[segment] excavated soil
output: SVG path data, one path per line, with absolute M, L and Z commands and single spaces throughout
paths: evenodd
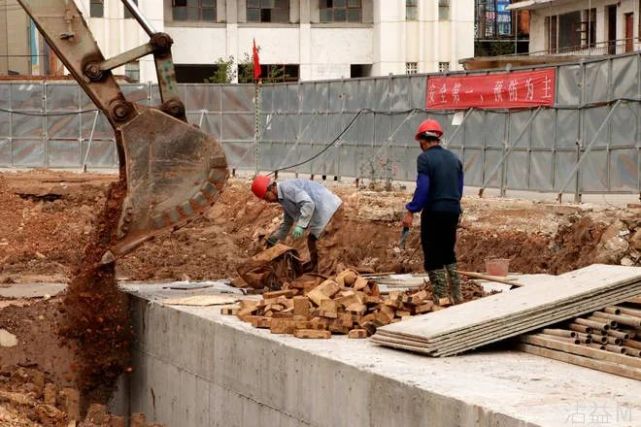
M 218 202 L 204 217 L 173 233 L 157 237 L 118 262 L 117 267 L 96 265 L 111 237 L 123 191 L 113 176 L 36 171 L 0 175 L 0 284 L 31 282 L 72 281 L 64 299 L 28 300 L 24 304 L 0 302 L 0 327 L 18 338 L 17 347 L 0 348 L 0 391 L 2 387 L 2 373 L 16 366 L 39 370 L 58 387 L 76 386 L 92 401 L 104 401 L 117 375 L 129 369 L 127 346 L 132 333 L 127 327 L 126 301 L 115 285 L 115 279 L 152 281 L 232 278 L 237 280 L 236 267 L 263 248 L 261 238 L 276 228 L 282 214 L 277 205 L 269 205 L 252 197 L 247 180 L 231 180 Z M 561 273 L 599 261 L 632 265 L 641 260 L 641 225 L 637 209 L 618 209 L 547 204 L 524 201 L 466 198 L 457 249 L 461 269 L 483 271 L 486 258 L 510 258 L 510 271 L 529 273 Z M 328 272 L 339 263 L 379 272 L 422 271 L 422 260 L 417 223 L 412 230 L 403 250 L 399 249 L 400 221 L 404 204 L 410 197 L 407 191 L 377 192 L 342 185 L 334 189 L 345 202 L 345 221 L 340 231 L 331 238 L 320 241 L 321 267 Z M 307 255 L 304 241 L 288 242 L 299 249 L 303 257 Z M 0 416 L 4 400 L 0 392 Z M 109 204 L 107 193 L 109 187 L 112 192 Z
M 105 192 L 116 177 L 101 175 L 80 175 L 38 171 L 30 173 L 6 174 L 0 181 L 0 202 L 3 214 L 0 222 L 0 283 L 64 280 L 70 278 L 75 267 L 81 262 L 85 247 L 89 242 L 105 202 Z M 590 264 L 600 258 L 604 230 L 613 224 L 619 216 L 631 215 L 638 216 L 636 210 L 614 209 L 580 209 L 574 206 L 557 206 L 524 201 L 494 200 L 471 198 L 464 200 L 464 212 L 457 250 L 462 267 L 482 272 L 486 258 L 511 258 L 511 271 L 527 273 L 560 273 Z M 256 200 L 249 191 L 247 181 L 232 180 L 217 203 L 204 217 L 173 233 L 155 238 L 119 262 L 116 271 L 119 280 L 195 280 L 234 277 L 238 265 L 262 248 L 260 238 L 275 229 L 282 215 L 279 207 Z M 319 249 L 326 254 L 320 261 L 327 270 L 336 262 L 382 271 L 419 271 L 422 265 L 417 223 L 410 234 L 403 252 L 397 247 L 400 234 L 399 220 L 409 192 L 382 192 L 359 190 L 343 184 L 335 190 L 345 200 L 345 221 L 340 233 L 328 240 L 321 240 Z M 290 242 L 295 247 L 306 257 L 305 242 Z M 620 253 L 610 262 L 617 262 L 627 253 Z M 635 225 L 629 227 L 630 236 L 637 229 Z
M 100 260 L 111 244 L 117 225 L 123 201 L 126 195 L 126 182 L 122 180 L 110 186 L 98 222 L 84 253 L 82 261 L 73 273 L 73 277 L 64 298 L 64 304 L 61 309 L 65 315 L 61 324 L 60 335 L 78 345 L 79 349 L 76 353 L 77 385 L 88 401 L 104 402 L 109 396 L 117 378 L 129 367 L 129 343 L 132 336 L 128 320 L 128 312 L 127 297 L 118 289 L 114 263 L 101 265 Z

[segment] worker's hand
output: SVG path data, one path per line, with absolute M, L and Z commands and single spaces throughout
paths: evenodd
M 304 228 L 300 226 L 296 226 L 291 234 L 293 239 L 296 239 L 294 240 L 301 238 L 304 234 Z
M 407 211 L 403 217 L 402 222 L 403 227 L 411 228 L 413 223 L 413 213 L 409 211 Z
M 278 239 L 274 236 L 269 236 L 266 240 L 266 241 L 268 247 L 272 247 L 276 245 L 278 241 Z

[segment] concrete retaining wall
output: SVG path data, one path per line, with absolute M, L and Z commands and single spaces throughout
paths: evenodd
M 132 295 L 135 328 L 139 340 L 135 347 L 135 369 L 129 387 L 129 409 L 132 413 L 142 411 L 148 419 L 169 426 L 384 426 L 506 426 L 565 425 L 575 412 L 585 411 L 584 420 L 591 413 L 578 405 L 599 404 L 613 413 L 609 425 L 635 425 L 634 421 L 641 422 L 641 385 L 637 382 L 521 353 L 511 352 L 482 352 L 454 358 L 433 359 L 379 347 L 366 340 L 349 340 L 341 336 L 327 340 L 300 340 L 292 337 L 272 335 L 267 331 L 257 330 L 231 316 L 221 316 L 217 307 L 170 307 L 159 303 L 158 286 L 127 286 Z M 621 423 L 614 422 L 617 409 Z

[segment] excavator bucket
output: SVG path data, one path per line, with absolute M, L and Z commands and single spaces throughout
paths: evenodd
M 124 201 L 116 235 L 117 240 L 103 260 L 109 262 L 111 257 L 117 258 L 129 252 L 146 240 L 164 231 L 177 228 L 209 208 L 218 197 L 228 177 L 226 157 L 220 144 L 212 137 L 194 126 L 166 114 L 159 110 L 136 105 L 138 116 L 121 128 L 118 136 L 124 150 L 127 185 L 127 195 Z

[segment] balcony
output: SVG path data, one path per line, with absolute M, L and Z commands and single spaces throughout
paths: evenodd
M 568 62 L 577 62 L 583 59 L 628 53 L 637 50 L 640 46 L 641 41 L 631 38 L 595 43 L 590 46 L 582 45 L 563 48 L 541 50 L 524 53 L 504 55 L 491 57 L 482 57 L 466 58 L 459 61 L 466 70 L 473 70 L 499 68 L 504 68 L 509 65 L 513 67 L 541 65 L 546 64 L 554 64 Z

